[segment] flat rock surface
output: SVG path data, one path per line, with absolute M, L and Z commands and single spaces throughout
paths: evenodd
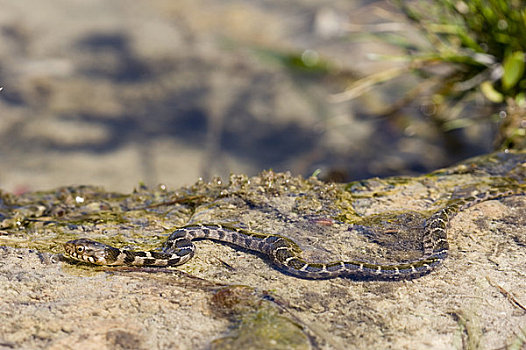
M 159 245 L 173 227 L 189 222 L 229 221 L 233 225 L 250 225 L 252 230 L 286 235 L 290 227 L 299 226 L 304 230 L 294 236 L 308 257 L 313 259 L 324 257 L 312 250 L 319 250 L 335 259 L 369 256 L 373 261 L 399 261 L 410 256 L 424 219 L 453 198 L 500 187 L 520 189 L 526 170 L 525 153 L 509 154 L 502 153 L 467 161 L 457 166 L 417 178 L 371 179 L 342 186 L 325 184 L 313 178 L 304 180 L 285 174 L 267 172 L 255 177 L 234 176 L 227 182 L 198 183 L 194 186 L 174 191 L 144 189 L 131 195 L 116 195 L 92 188 L 73 188 L 16 197 L 2 196 L 2 229 L 0 256 L 0 348 L 99 349 L 269 349 L 368 349 L 373 348 L 412 349 L 501 348 L 522 342 L 526 321 L 526 299 L 521 291 L 526 290 L 526 197 L 519 195 L 479 203 L 459 213 L 451 220 L 449 230 L 450 254 L 441 267 L 423 277 L 407 281 L 367 281 L 344 278 L 309 280 L 289 276 L 272 266 L 264 256 L 206 240 L 197 242 L 197 254 L 190 262 L 177 268 L 160 269 L 112 268 L 77 264 L 60 258 L 62 243 L 69 239 L 82 236 L 136 249 L 148 249 Z M 321 232 L 342 238 L 329 245 L 314 234 Z M 58 211 L 57 199 L 65 204 Z M 346 225 L 359 230 L 340 229 Z

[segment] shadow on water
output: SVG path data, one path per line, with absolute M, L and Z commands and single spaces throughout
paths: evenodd
M 102 33 L 91 35 L 81 40 L 76 44 L 81 52 L 85 52 L 92 57 L 93 65 L 85 68 L 81 70 L 81 74 L 96 77 L 104 77 L 119 83 L 131 82 L 137 82 L 143 80 L 150 79 L 153 73 L 148 64 L 142 61 L 134 55 L 129 45 L 129 39 L 123 34 Z
M 228 65 L 198 56 L 181 57 L 175 60 L 148 60 L 135 51 L 128 36 L 121 33 L 92 33 L 75 42 L 72 49 L 81 53 L 75 66 L 82 79 L 95 84 L 102 82 L 116 94 L 109 99 L 123 110 L 120 115 L 98 108 L 69 111 L 53 118 L 60 123 L 75 122 L 103 130 L 103 138 L 80 138 L 74 142 L 40 134 L 27 136 L 22 120 L 1 133 L 7 149 L 36 149 L 40 151 L 79 152 L 100 154 L 111 153 L 127 145 L 138 145 L 143 163 L 148 165 L 153 152 L 153 140 L 174 140 L 205 152 L 204 163 L 212 167 L 227 155 L 247 163 L 254 169 L 290 170 L 308 175 L 317 168 L 330 167 L 342 169 L 342 181 L 349 181 L 353 179 L 398 174 L 403 172 L 424 173 L 432 168 L 445 165 L 424 160 L 418 151 L 397 152 L 399 140 L 405 136 L 397 123 L 387 120 L 360 120 L 373 126 L 373 136 L 360 144 L 351 140 L 337 152 L 326 146 L 326 135 L 316 126 L 303 121 L 280 120 L 278 108 L 281 90 L 274 88 L 283 83 L 283 73 L 255 69 L 248 64 Z M 34 96 L 15 89 L 3 92 L 0 97 L 8 104 L 34 106 Z M 223 96 L 217 90 L 230 89 L 229 74 L 241 77 L 242 86 L 233 86 L 226 101 L 221 101 L 222 110 L 215 109 L 210 101 L 221 100 Z M 396 158 L 395 167 L 381 165 L 376 170 L 366 166 L 373 160 L 378 164 L 389 158 Z M 219 71 L 225 80 L 215 87 L 212 76 Z M 455 147 L 456 157 L 464 156 L 459 147 Z M 322 120 L 324 112 L 312 112 Z M 398 160 L 392 153 L 401 154 L 402 160 Z M 265 111 L 256 111 L 257 106 L 264 106 Z M 266 119 L 265 113 L 278 113 Z M 302 113 L 291 108 L 289 114 Z M 201 173 L 207 177 L 207 169 Z M 301 165 L 294 169 L 294 163 Z
M 163 74 L 171 74 L 186 63 L 176 62 L 163 66 L 146 60 L 135 54 L 126 35 L 117 33 L 95 33 L 80 39 L 75 46 L 88 58 L 81 60 L 79 72 L 88 79 L 108 81 L 115 85 L 112 89 L 129 89 L 137 86 L 137 96 L 143 100 L 134 101 L 127 95 L 119 97 L 119 103 L 123 106 L 126 112 L 119 116 L 102 114 L 78 113 L 65 114 L 58 117 L 59 122 L 77 122 L 103 129 L 105 137 L 95 140 L 80 140 L 72 142 L 45 136 L 33 136 L 30 144 L 45 150 L 67 152 L 109 153 L 127 144 L 146 144 L 159 138 L 177 140 L 196 148 L 203 148 L 206 142 L 207 135 L 213 116 L 203 107 L 209 99 L 217 98 L 206 80 L 208 75 L 216 69 L 210 62 L 192 59 L 193 68 L 198 72 L 195 76 L 196 83 L 180 88 L 170 86 L 163 90 L 163 97 L 155 96 L 144 97 L 140 94 L 151 86 L 158 86 Z M 221 128 L 218 132 L 215 153 L 226 153 L 249 162 L 259 169 L 273 167 L 316 147 L 320 137 L 316 131 L 294 122 L 281 123 L 256 117 L 250 110 L 252 103 L 262 101 L 271 105 L 275 102 L 275 92 L 269 88 L 242 89 L 235 94 L 219 117 L 224 120 Z M 256 74 L 249 79 L 258 80 L 253 86 L 262 86 L 269 83 L 268 78 L 263 74 Z M 28 143 L 22 139 L 15 143 Z

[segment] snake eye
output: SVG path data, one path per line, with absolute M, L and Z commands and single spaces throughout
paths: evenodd
M 82 253 L 84 251 L 84 247 L 82 246 L 78 246 L 77 248 L 77 252 L 80 253 Z

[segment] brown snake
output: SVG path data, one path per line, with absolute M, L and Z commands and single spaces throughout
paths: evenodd
M 480 202 L 524 193 L 519 186 L 518 189 L 504 190 L 493 190 L 457 200 L 446 207 L 436 212 L 426 220 L 422 242 L 422 255 L 417 259 L 405 262 L 388 264 L 378 264 L 357 260 L 322 263 L 314 263 L 306 261 L 301 257 L 301 250 L 297 244 L 288 238 L 274 234 L 249 233 L 243 230 L 214 224 L 192 225 L 177 229 L 169 237 L 160 251 L 134 251 L 120 249 L 84 238 L 70 241 L 64 244 L 66 256 L 72 259 L 99 265 L 165 266 L 174 266 L 184 264 L 192 258 L 195 252 L 194 239 L 209 239 L 232 244 L 250 250 L 262 253 L 274 264 L 286 273 L 297 277 L 309 279 L 322 279 L 338 277 L 348 277 L 360 279 L 385 280 L 411 279 L 427 274 L 443 262 L 448 254 L 447 228 L 451 219 L 456 213 Z

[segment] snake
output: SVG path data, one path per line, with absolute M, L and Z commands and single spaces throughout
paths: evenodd
M 421 241 L 422 245 L 422 254 L 414 260 L 392 263 L 373 263 L 359 260 L 337 261 L 322 263 L 305 261 L 301 255 L 302 251 L 298 245 L 289 238 L 276 234 L 253 233 L 242 229 L 219 224 L 200 224 L 190 225 L 176 229 L 167 239 L 160 250 L 146 251 L 135 251 L 118 248 L 85 238 L 68 241 L 64 244 L 65 256 L 73 260 L 98 265 L 118 266 L 122 265 L 151 267 L 167 267 L 185 264 L 194 256 L 196 248 L 192 241 L 199 239 L 207 239 L 226 243 L 252 251 L 262 253 L 275 266 L 287 274 L 304 279 L 326 279 L 340 277 L 369 280 L 393 280 L 412 279 L 428 274 L 442 264 L 447 257 L 449 248 L 447 232 L 450 221 L 457 213 L 483 201 L 524 194 L 516 189 L 496 189 L 453 200 L 448 205 L 432 214 L 425 222 Z

